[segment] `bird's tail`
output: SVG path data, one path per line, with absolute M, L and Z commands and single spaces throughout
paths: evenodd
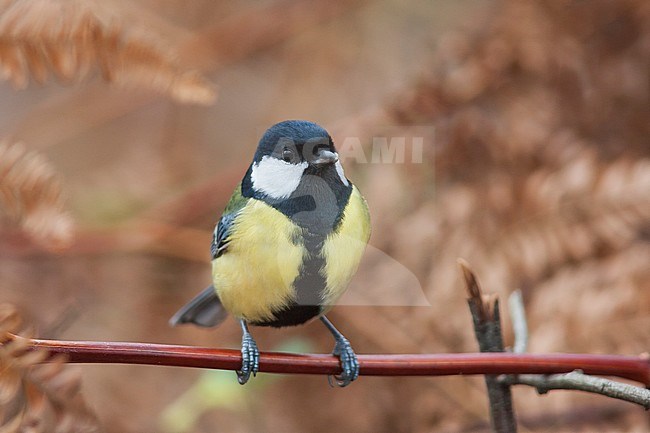
M 227 313 L 222 304 L 216 292 L 214 287 L 210 285 L 177 312 L 174 315 L 169 321 L 171 326 L 175 326 L 179 324 L 192 323 L 198 326 L 205 327 L 213 327 L 218 325 L 227 317 Z

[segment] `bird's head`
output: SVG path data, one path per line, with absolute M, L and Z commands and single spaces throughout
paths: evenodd
M 349 182 L 345 176 L 331 137 L 325 129 L 315 123 L 301 120 L 288 120 L 274 125 L 267 130 L 260 141 L 250 169 L 250 177 L 252 189 L 274 199 L 284 199 L 290 196 L 298 187 L 300 183 L 310 176 L 316 176 L 330 182 L 341 184 L 348 188 Z

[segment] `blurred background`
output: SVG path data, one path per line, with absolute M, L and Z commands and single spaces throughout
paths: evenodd
M 0 2 L 0 60 L 6 80 L 0 83 L 0 142 L 19 143 L 40 155 L 38 167 L 47 166 L 47 179 L 60 179 L 64 209 L 55 190 L 52 211 L 37 224 L 56 226 L 48 230 L 22 224 L 31 207 L 8 202 L 9 178 L 3 179 L 5 217 L 0 228 L 0 301 L 15 304 L 39 337 L 81 340 L 139 341 L 237 348 L 242 335 L 232 318 L 216 330 L 168 327 L 167 318 L 210 281 L 209 245 L 214 224 L 249 163 L 261 133 L 271 124 L 286 119 L 310 119 L 328 128 L 337 143 L 357 143 L 370 156 L 374 137 L 419 135 L 426 130 L 421 162 L 386 163 L 360 161 L 355 146 L 342 148 L 346 173 L 367 197 L 373 221 L 371 247 L 403 265 L 426 297 L 430 306 L 341 305 L 330 316 L 359 353 L 424 353 L 478 351 L 455 259 L 463 256 L 474 268 L 485 290 L 499 294 L 503 302 L 512 290 L 522 289 L 530 325 L 530 351 L 638 354 L 650 349 L 650 4 L 643 0 L 440 0 L 427 2 L 386 0 L 226 0 L 156 0 L 49 3 L 16 0 Z M 82 365 L 82 394 L 107 432 L 315 432 L 338 431 L 413 432 L 489 432 L 486 396 L 482 378 L 362 378 L 345 390 L 329 388 L 325 377 L 262 375 L 241 388 L 232 372 L 142 366 Z M 649 415 L 632 404 L 561 390 L 539 397 L 532 389 L 514 388 L 514 400 L 521 431 L 548 432 L 604 431 L 649 432 Z M 332 348 L 331 336 L 319 325 L 311 324 L 297 328 L 252 330 L 261 349 L 328 353 Z M 367 292 L 414 283 L 381 259 L 366 259 L 353 283 Z M 65 42 L 80 60 L 84 49 L 93 53 L 82 61 L 65 63 Z M 503 311 L 507 345 L 512 343 L 507 312 Z M 68 32 L 73 35 L 62 43 L 55 35 Z

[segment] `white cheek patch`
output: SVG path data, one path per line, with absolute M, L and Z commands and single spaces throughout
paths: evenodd
M 345 186 L 349 186 L 349 183 L 345 176 L 343 168 L 341 163 L 340 160 L 335 163 L 335 167 L 338 175 L 340 179 Z
M 293 164 L 268 156 L 264 156 L 261 161 L 253 165 L 252 170 L 251 177 L 253 189 L 263 193 L 275 199 L 282 199 L 287 198 L 295 191 L 299 184 L 304 171 L 308 165 L 307 161 L 299 164 Z

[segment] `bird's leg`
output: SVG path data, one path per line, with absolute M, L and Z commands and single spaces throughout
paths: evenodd
M 337 356 L 340 360 L 342 371 L 340 375 L 336 376 L 329 376 L 328 379 L 332 386 L 332 377 L 336 386 L 343 387 L 348 385 L 353 381 L 359 377 L 359 364 L 356 356 L 349 342 L 334 326 L 325 316 L 321 316 L 320 319 L 329 330 L 335 338 L 336 342 L 333 352 L 333 355 Z
M 243 385 L 249 380 L 251 373 L 252 373 L 254 377 L 259 370 L 259 352 L 257 345 L 250 332 L 246 323 L 243 319 L 240 319 L 240 324 L 243 332 L 241 354 L 242 352 L 242 369 L 237 371 L 238 382 Z

